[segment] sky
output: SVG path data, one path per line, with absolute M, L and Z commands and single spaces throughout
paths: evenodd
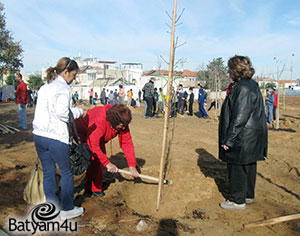
M 23 55 L 24 71 L 28 73 L 38 71 L 45 67 L 54 66 L 60 57 L 67 56 L 72 57 L 80 55 L 84 57 L 94 56 L 101 60 L 117 61 L 118 64 L 129 62 L 143 63 L 145 69 L 157 69 L 160 63 L 163 69 L 169 69 L 165 61 L 169 61 L 170 43 L 170 33 L 169 25 L 173 24 L 166 12 L 172 15 L 173 5 L 173 0 L 48 0 L 0 0 L 4 4 L 7 27 L 12 32 L 15 40 L 20 41 L 24 51 Z M 175 62 L 181 59 L 185 62 L 177 64 L 179 70 L 183 68 L 196 71 L 204 67 L 215 58 L 222 57 L 225 62 L 232 56 L 237 55 L 249 56 L 258 76 L 276 77 L 277 73 L 282 71 L 280 79 L 295 79 L 300 78 L 300 0 L 178 0 L 177 9 L 177 16 L 183 11 L 176 28 L 176 35 L 178 39 L 178 45 L 184 44 L 177 48 L 175 54 Z

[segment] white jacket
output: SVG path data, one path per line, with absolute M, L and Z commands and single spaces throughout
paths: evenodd
M 78 118 L 83 115 L 83 110 L 80 108 L 71 108 L 71 89 L 65 80 L 59 75 L 56 79 L 49 84 L 47 83 L 41 87 L 38 93 L 37 105 L 35 111 L 33 123 L 33 134 L 44 137 L 50 138 L 68 144 L 69 142 L 69 134 L 67 124 L 68 121 L 69 107 L 73 113 L 74 119 Z

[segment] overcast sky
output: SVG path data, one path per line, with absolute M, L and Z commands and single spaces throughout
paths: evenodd
M 100 60 L 112 60 L 118 63 L 131 62 L 141 62 L 147 70 L 158 66 L 160 55 L 169 60 L 170 35 L 166 32 L 171 22 L 165 11 L 172 14 L 173 0 L 49 0 L 0 0 L 4 4 L 6 17 L 7 27 L 13 34 L 16 41 L 20 41 L 24 50 L 24 72 L 30 72 L 39 70 L 43 67 L 55 65 L 57 60 L 63 56 L 77 56 L 79 52 L 83 57 L 88 57 L 92 54 Z M 182 24 L 176 28 L 176 33 L 179 38 L 179 43 L 188 42 L 176 50 L 176 59 L 185 58 L 184 69 L 196 70 L 210 61 L 214 58 L 221 57 L 226 61 L 235 54 L 246 55 L 250 57 L 257 72 L 255 75 L 276 76 L 277 66 L 280 70 L 285 64 L 285 70 L 281 79 L 291 79 L 292 54 L 294 54 L 293 61 L 294 69 L 293 78 L 300 78 L 300 0 L 178 0 L 178 14 L 185 8 L 181 20 Z M 161 60 L 162 67 L 168 69 L 167 64 Z

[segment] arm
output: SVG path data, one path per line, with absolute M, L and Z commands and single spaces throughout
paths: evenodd
M 250 92 L 247 88 L 243 87 L 236 87 L 236 89 L 233 94 L 231 102 L 231 118 L 227 134 L 222 141 L 222 144 L 227 147 L 233 147 L 235 143 L 238 136 L 243 129 L 247 122 L 252 112 L 252 96 Z M 225 147 L 224 148 L 226 151 Z

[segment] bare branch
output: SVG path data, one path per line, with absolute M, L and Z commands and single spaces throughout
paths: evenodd
M 182 23 L 182 22 L 178 24 L 175 24 L 176 27 L 184 23 Z
M 165 11 L 168 16 L 172 22 L 172 18 L 167 11 Z
M 165 63 L 169 65 L 169 61 L 168 63 L 161 55 L 160 57 Z
M 178 22 L 182 15 L 185 9 L 184 7 L 182 11 L 180 14 L 177 18 L 175 22 L 176 24 Z
M 172 30 L 172 28 L 169 24 L 165 23 L 168 27 Z
M 180 47 L 187 43 L 186 40 L 185 42 L 181 44 L 178 46 L 176 45 L 175 49 Z
M 167 31 L 166 32 L 171 35 L 171 32 Z

